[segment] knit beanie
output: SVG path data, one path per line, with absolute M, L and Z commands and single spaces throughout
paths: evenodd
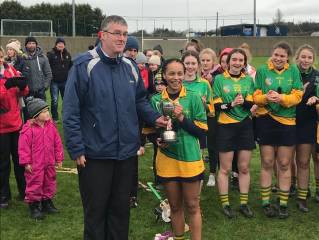
M 234 49 L 232 48 L 225 48 L 221 51 L 220 55 L 220 59 L 223 55 L 227 55 Z
M 12 49 L 17 53 L 21 52 L 20 51 L 20 47 L 22 46 L 18 46 L 20 45 L 16 42 L 12 42 L 6 45 L 6 47 L 7 51 L 8 49 Z
M 157 45 L 153 47 L 153 50 L 158 50 L 163 56 L 163 47 L 162 49 L 161 45 Z
M 156 55 L 152 55 L 149 60 L 148 63 L 150 64 L 154 64 L 160 66 L 161 65 L 161 61 L 160 57 Z
M 37 46 L 38 44 L 38 43 L 35 37 L 31 36 L 27 37 L 26 36 L 25 42 L 25 46 L 30 42 L 35 42 Z
M 145 55 L 141 52 L 139 52 L 136 57 L 136 60 L 135 60 L 137 64 L 143 64 L 147 63 L 147 59 Z
M 129 36 L 126 43 L 124 50 L 124 52 L 129 49 L 136 49 L 138 52 L 139 48 L 139 44 L 137 38 L 133 36 Z
M 43 100 L 39 98 L 32 98 L 32 97 L 27 99 L 27 108 L 29 115 L 33 118 L 37 117 L 41 112 L 43 109 L 48 108 L 48 104 Z
M 66 44 L 64 38 L 60 37 L 59 36 L 56 40 L 55 45 L 57 45 L 59 43 L 63 43 L 65 45 Z

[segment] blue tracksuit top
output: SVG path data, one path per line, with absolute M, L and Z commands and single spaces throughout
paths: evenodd
M 138 119 L 139 117 L 148 124 L 154 125 L 155 121 L 160 115 L 152 109 L 148 102 L 146 97 L 147 93 L 144 87 L 143 81 L 139 73 L 137 66 L 128 59 L 121 56 L 113 59 L 106 57 L 98 45 L 96 48 L 79 56 L 74 60 L 74 64 L 70 70 L 67 80 L 63 102 L 63 121 L 64 135 L 66 146 L 71 157 L 74 160 L 81 155 L 85 155 L 86 158 L 99 159 L 108 159 L 123 160 L 136 155 L 140 146 L 139 127 Z

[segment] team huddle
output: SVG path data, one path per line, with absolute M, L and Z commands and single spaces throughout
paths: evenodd
M 319 101 L 319 72 L 314 68 L 316 53 L 312 46 L 306 44 L 299 47 L 293 57 L 290 45 L 282 41 L 274 45 L 268 60 L 257 69 L 250 65 L 252 56 L 246 43 L 236 48 L 224 48 L 218 55 L 210 48 L 203 48 L 198 41 L 192 40 L 186 45 L 181 58 L 164 59 L 161 45 L 140 52 L 137 39 L 127 34 L 127 22 L 120 16 L 109 16 L 102 23 L 97 44 L 93 49 L 77 57 L 69 73 L 63 100 L 63 127 L 66 146 L 72 159 L 77 162 L 80 190 L 84 212 L 84 239 L 128 239 L 129 207 L 137 207 L 138 165 L 138 156 L 144 154 L 146 142 L 153 143 L 153 165 L 155 185 L 163 187 L 171 210 L 170 215 L 174 239 L 185 239 L 185 211 L 188 215 L 191 239 L 201 239 L 202 221 L 200 205 L 200 196 L 203 185 L 205 169 L 205 153 L 207 148 L 209 167 L 208 187 L 218 186 L 222 212 L 229 218 L 233 218 L 236 214 L 229 200 L 229 183 L 238 187 L 240 206 L 239 211 L 244 217 L 253 218 L 254 210 L 249 206 L 250 176 L 250 164 L 253 150 L 259 145 L 261 163 L 260 176 L 261 206 L 266 217 L 288 218 L 288 199 L 291 194 L 297 194 L 297 208 L 303 212 L 309 212 L 307 201 L 310 194 L 310 158 L 314 159 L 316 186 L 315 198 L 319 203 L 319 167 L 317 157 L 319 150 L 317 134 L 317 105 Z M 36 159 L 43 157 L 32 155 L 33 134 L 43 138 L 41 129 L 45 128 L 50 132 L 54 148 L 50 150 L 50 167 L 63 160 L 61 141 L 55 126 L 48 113 L 48 104 L 36 98 L 28 101 L 27 109 L 31 118 L 22 129 L 19 140 L 20 165 L 24 167 L 27 180 L 26 202 L 31 204 L 31 210 L 37 209 L 41 213 L 41 202 L 47 211 L 57 211 L 51 200 L 55 192 L 55 182 L 46 184 L 48 192 L 42 196 L 34 195 L 31 183 L 37 176 L 31 172 L 36 169 Z M 1 91 L 10 91 L 13 95 L 28 96 L 28 86 L 15 85 L 11 76 L 1 78 Z M 271 203 L 271 194 L 274 190 L 278 192 L 278 202 Z M 0 64 L 2 76 L 5 71 L 0 50 Z M 16 107 L 19 99 L 15 97 Z M 56 175 L 53 169 L 50 174 Z

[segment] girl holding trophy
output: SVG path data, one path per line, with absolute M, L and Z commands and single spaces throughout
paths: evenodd
M 207 130 L 206 117 L 206 111 L 199 96 L 187 90 L 182 84 L 185 74 L 185 68 L 183 62 L 178 59 L 171 59 L 166 61 L 163 67 L 163 77 L 167 83 L 167 87 L 163 92 L 153 96 L 151 100 L 152 107 L 171 119 L 171 125 L 162 133 L 162 138 L 158 139 L 159 149 L 156 160 L 156 168 L 159 181 L 163 184 L 171 209 L 171 218 L 175 239 L 184 239 L 184 227 L 185 223 L 184 212 L 184 205 L 188 213 L 190 222 L 191 238 L 194 240 L 201 239 L 201 233 L 202 223 L 199 202 L 200 182 L 203 178 L 204 174 L 204 163 L 201 157 L 199 138 L 205 135 Z

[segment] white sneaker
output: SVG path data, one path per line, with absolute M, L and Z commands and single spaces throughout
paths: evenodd
M 207 184 L 208 187 L 214 187 L 216 184 L 215 175 L 214 174 L 210 174 L 209 177 Z

